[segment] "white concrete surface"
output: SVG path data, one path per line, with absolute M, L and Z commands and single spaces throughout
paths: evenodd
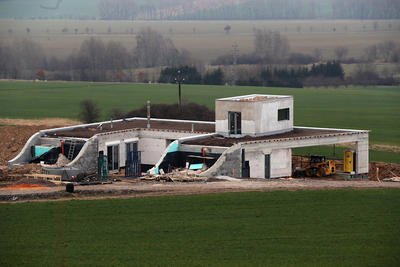
M 368 173 L 369 171 L 369 152 L 368 141 L 368 137 L 361 140 L 359 140 L 356 144 L 356 172 L 360 174 Z
M 229 123 L 228 112 L 241 112 L 241 136 L 248 135 L 253 136 L 268 135 L 286 132 L 293 130 L 293 119 L 294 115 L 293 110 L 293 96 L 258 95 L 249 95 L 248 98 L 254 100 L 243 101 L 244 98 L 225 98 L 216 100 L 216 132 L 225 136 L 229 136 Z M 289 108 L 289 119 L 278 121 L 278 110 L 288 108 Z
M 245 161 L 249 160 L 250 170 L 250 178 L 265 178 L 265 155 L 270 155 L 270 178 L 287 177 L 291 176 L 292 169 L 291 166 L 292 159 L 291 158 L 291 149 L 276 149 L 262 148 L 261 146 L 259 150 L 247 150 L 244 145 L 245 151 Z

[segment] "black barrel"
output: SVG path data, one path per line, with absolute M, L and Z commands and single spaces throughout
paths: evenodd
M 74 184 L 73 183 L 69 183 L 67 184 L 66 185 L 66 192 L 73 193 L 74 191 Z

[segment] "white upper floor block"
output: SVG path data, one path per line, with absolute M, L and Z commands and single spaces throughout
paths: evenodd
M 216 99 L 216 132 L 224 136 L 238 137 L 247 135 L 252 136 L 256 136 L 269 135 L 291 131 L 293 130 L 293 97 L 284 95 L 269 95 L 254 94 L 248 95 Z

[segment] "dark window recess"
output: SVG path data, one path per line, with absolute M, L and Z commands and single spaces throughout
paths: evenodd
M 250 176 L 250 167 L 248 159 L 246 162 L 245 157 L 245 151 L 246 150 L 242 149 L 242 178 L 249 178 Z
M 278 121 L 287 120 L 291 119 L 290 118 L 290 115 L 289 108 L 284 108 L 286 109 L 279 109 L 278 112 Z
M 108 169 L 111 170 L 118 170 L 119 168 L 119 145 L 112 145 L 114 146 L 108 146 L 107 149 Z
M 231 134 L 241 134 L 241 113 L 239 112 L 229 112 L 228 114 L 229 132 Z
M 265 178 L 269 179 L 271 175 L 271 168 L 270 159 L 270 155 L 268 154 L 269 155 L 265 155 Z

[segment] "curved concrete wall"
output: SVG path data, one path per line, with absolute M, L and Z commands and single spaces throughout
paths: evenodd
M 159 160 L 155 165 L 155 167 L 151 168 L 149 171 L 150 174 L 159 174 L 159 168 L 160 164 L 164 161 L 164 159 L 168 153 L 173 152 L 179 151 L 179 147 L 181 142 L 192 140 L 201 139 L 205 137 L 210 137 L 218 134 L 212 133 L 208 134 L 205 134 L 193 136 L 185 137 L 176 140 L 170 144 L 169 145 L 165 150 Z
M 241 147 L 239 144 L 235 144 L 224 152 L 215 163 L 214 165 L 204 172 L 199 175 L 209 177 L 222 176 L 227 176 L 239 178 L 241 177 L 242 162 L 241 157 Z
M 93 137 L 86 141 L 86 142 L 75 159 L 63 167 L 51 166 L 47 166 L 43 169 L 53 174 L 61 174 L 64 170 L 68 170 L 83 171 L 88 173 L 97 171 L 97 163 L 98 147 L 98 143 L 97 136 L 93 136 Z
M 8 164 L 11 168 L 11 166 L 23 163 L 26 163 L 32 160 L 31 151 L 31 146 L 33 146 L 39 144 L 40 138 L 42 134 L 41 130 L 30 137 L 26 143 L 23 148 L 17 156 L 12 159 L 13 160 L 8 161 Z

